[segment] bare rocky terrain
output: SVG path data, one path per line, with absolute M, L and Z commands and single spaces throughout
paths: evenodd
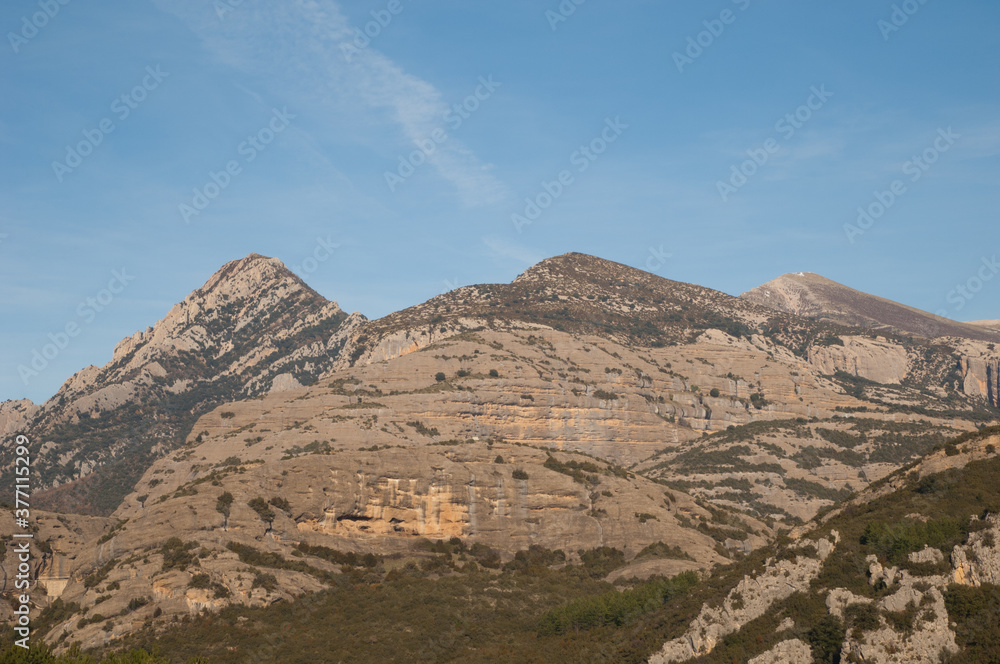
M 83 369 L 44 405 L 19 400 L 0 404 L 0 430 L 30 436 L 44 508 L 38 519 L 38 572 L 51 618 L 45 625 L 50 642 L 100 647 L 187 616 L 232 606 L 265 607 L 354 580 L 434 563 L 433 542 L 459 542 L 471 560 L 506 565 L 531 548 L 564 552 L 566 564 L 579 564 L 592 551 L 616 550 L 622 555 L 609 581 L 710 572 L 765 552 L 790 527 L 800 539 L 874 491 L 903 490 L 898 470 L 925 457 L 922 468 L 956 468 L 967 452 L 942 452 L 948 440 L 998 420 L 1000 362 L 989 327 L 933 322 L 935 317 L 807 275 L 787 275 L 739 298 L 581 254 L 567 254 L 537 264 L 509 284 L 467 286 L 375 321 L 341 311 L 275 261 L 255 254 L 228 264 L 156 324 L 121 341 L 107 366 Z M 765 601 L 702 611 L 707 636 L 678 637 L 658 662 L 702 654 L 793 595 L 783 590 Z M 826 531 L 800 563 L 757 569 L 759 587 L 776 571 L 816 576 L 839 537 Z M 796 633 L 753 661 L 795 661 L 809 645 Z M 960 567 L 969 579 L 987 573 L 970 564 Z M 14 559 L 7 553 L 2 566 L 9 578 Z M 859 644 L 850 650 L 882 662 Z M 0 528 L 9 541 L 13 521 Z
M 929 338 L 948 336 L 970 338 L 993 343 L 1000 342 L 1000 333 L 990 321 L 961 323 L 873 295 L 855 290 L 814 273 L 789 273 L 744 293 L 739 297 L 778 310 L 804 317 L 834 322 L 854 327 L 918 335 Z
M 27 431 L 38 446 L 33 468 L 38 505 L 64 511 L 109 515 L 154 460 L 182 443 L 197 417 L 215 405 L 264 393 L 276 386 L 298 385 L 316 379 L 332 361 L 350 330 L 366 320 L 358 314 L 350 316 L 309 288 L 277 260 L 253 254 L 224 266 L 209 281 L 172 308 L 161 321 L 122 340 L 114 349 L 112 361 L 102 367 L 89 366 L 74 374 L 51 399 L 38 406 L 26 400 L 0 403 L 0 428 L 6 432 Z M 0 450 L 0 465 L 6 469 L 11 462 L 10 449 Z

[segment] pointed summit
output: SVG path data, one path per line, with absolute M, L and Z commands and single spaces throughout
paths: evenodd
M 154 456 L 151 440 L 156 440 L 160 454 L 181 445 L 194 418 L 217 404 L 315 381 L 337 358 L 349 333 L 367 319 L 360 315 L 347 316 L 336 303 L 323 298 L 289 270 L 280 260 L 254 253 L 225 264 L 201 286 L 176 305 L 157 323 L 118 342 L 111 361 L 102 367 L 89 367 L 73 375 L 45 405 L 32 427 L 54 443 L 54 455 L 73 453 L 72 461 L 39 468 L 40 489 L 69 485 L 38 497 L 46 504 L 74 511 L 109 513 Z M 138 423 L 150 428 L 155 421 L 159 434 L 136 437 L 134 430 Z M 9 406 L 7 416 L 0 412 L 0 427 L 16 425 L 15 411 Z M 82 434 L 72 427 L 85 420 L 89 423 Z
M 114 362 L 130 359 L 123 368 L 128 371 L 153 359 L 162 352 L 187 351 L 197 352 L 237 344 L 237 339 L 246 338 L 246 344 L 263 343 L 263 347 L 292 333 L 304 322 L 316 318 L 343 317 L 343 313 L 335 302 L 328 301 L 303 282 L 278 259 L 252 253 L 246 257 L 226 263 L 199 288 L 173 307 L 167 315 L 153 326 L 122 340 L 115 348 Z M 260 336 L 251 342 L 250 336 Z
M 280 259 L 264 256 L 254 252 L 243 258 L 231 261 L 222 266 L 203 286 L 195 291 L 192 295 L 204 295 L 213 291 L 232 296 L 241 297 L 247 294 L 248 289 L 267 287 L 268 284 L 277 281 L 288 280 L 305 288 L 314 293 L 303 281 L 288 269 Z

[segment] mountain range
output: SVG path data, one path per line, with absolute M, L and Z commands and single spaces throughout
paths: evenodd
M 152 326 L 119 342 L 108 365 L 82 369 L 43 405 L 19 400 L 0 403 L 0 430 L 29 436 L 33 460 L 40 568 L 46 638 L 61 649 L 76 641 L 94 649 L 119 644 L 193 614 L 259 609 L 356 583 L 381 585 L 412 567 L 435 580 L 473 565 L 499 573 L 581 566 L 596 583 L 726 572 L 781 544 L 790 532 L 799 538 L 846 514 L 842 506 L 895 480 L 901 467 L 939 457 L 956 462 L 943 447 L 1000 419 L 1000 333 L 995 322 L 957 323 L 805 273 L 785 275 L 736 297 L 578 253 L 543 260 L 509 283 L 466 286 L 377 320 L 346 313 L 308 287 L 277 260 L 253 254 L 228 264 Z M 688 638 L 674 650 L 661 638 L 662 662 L 704 655 L 722 641 L 721 627 L 716 639 Z M 828 530 L 814 544 L 816 570 L 839 543 Z M 992 458 L 986 443 L 972 442 L 976 455 Z M 13 468 L 12 450 L 4 448 L 0 467 Z M 5 580 L 13 577 L 13 556 L 4 556 Z

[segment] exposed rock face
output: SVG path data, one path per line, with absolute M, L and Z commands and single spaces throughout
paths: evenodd
M 995 407 L 1000 407 L 1000 356 L 995 357 L 962 357 L 959 361 L 959 369 L 961 373 L 962 385 L 965 394 L 982 398 Z
M 33 579 L 44 588 L 44 593 L 38 585 L 32 587 L 32 599 L 42 606 L 46 598 L 52 599 L 62 594 L 70 580 L 71 571 L 89 563 L 87 556 L 89 544 L 98 539 L 113 521 L 106 518 L 70 514 L 64 515 L 32 510 L 32 520 L 38 531 L 30 543 Z M 9 535 L 24 530 L 15 526 L 13 513 L 7 509 L 0 513 L 0 531 L 7 543 L 6 552 L 0 563 L 0 593 L 13 593 L 19 560 L 13 552 L 13 542 Z M 11 603 L 0 601 L 0 619 L 8 620 L 13 616 Z M 44 550 L 38 546 L 43 542 L 48 545 Z
M 937 664 L 945 652 L 954 653 L 958 651 L 954 633 L 949 626 L 948 616 L 942 591 L 934 586 L 922 591 L 914 586 L 914 578 L 904 573 L 904 579 L 898 591 L 878 602 L 879 607 L 886 612 L 899 613 L 917 606 L 918 612 L 914 619 L 913 631 L 908 634 L 897 631 L 881 617 L 882 627 L 860 634 L 850 633 L 843 646 L 843 656 L 853 655 L 861 661 L 877 664 Z
M 766 653 L 749 660 L 749 664 L 811 664 L 813 660 L 811 649 L 808 645 L 797 639 L 791 639 L 780 643 Z
M 856 336 L 842 336 L 843 345 L 813 346 L 809 349 L 809 362 L 818 368 L 822 373 L 831 374 L 840 371 L 879 383 L 892 384 L 902 383 L 909 371 L 909 363 L 905 348 L 881 338 L 873 339 Z
M 38 411 L 38 407 L 27 399 L 0 402 L 0 435 L 5 436 L 16 433 L 23 432 L 26 424 L 35 416 Z
M 303 386 L 296 380 L 292 374 L 288 373 L 278 375 L 273 379 L 270 392 L 277 392 L 297 389 Z
M 353 331 L 367 320 L 358 313 L 349 317 L 334 303 L 322 298 L 288 270 L 279 260 L 253 254 L 224 266 L 155 325 L 122 340 L 115 348 L 112 361 L 103 367 L 89 367 L 70 377 L 55 396 L 38 409 L 19 402 L 0 406 L 0 427 L 18 427 L 28 430 L 36 451 L 33 476 L 37 489 L 56 489 L 35 494 L 39 505 L 73 511 L 110 514 L 153 458 L 179 444 L 196 417 L 218 403 L 267 392 L 278 375 L 279 386 L 312 382 L 331 365 Z M 0 451 L 0 468 L 10 462 L 9 450 Z
M 741 298 L 781 311 L 813 319 L 829 321 L 849 326 L 879 330 L 887 330 L 933 338 L 947 336 L 967 338 L 993 342 L 1000 341 L 1000 333 L 986 327 L 957 322 L 921 310 L 853 289 L 813 273 L 790 273 L 741 294 Z
M 970 534 L 968 544 L 955 547 L 951 556 L 954 582 L 965 585 L 979 586 L 985 583 L 1000 585 L 1000 515 L 991 514 L 986 517 L 988 528 Z
M 824 539 L 818 547 L 818 557 L 814 558 L 802 553 L 796 561 L 780 560 L 775 563 L 770 561 L 762 572 L 753 577 L 747 576 L 727 596 L 720 607 L 705 606 L 684 635 L 666 643 L 661 650 L 649 659 L 649 664 L 667 664 L 679 662 L 710 653 L 723 637 L 739 630 L 742 626 L 764 614 L 774 602 L 787 598 L 793 593 L 805 587 L 819 573 L 823 561 L 832 549 L 832 542 Z
M 137 630 L 159 607 L 165 619 L 238 604 L 260 606 L 327 587 L 305 572 L 265 569 L 277 576 L 278 588 L 271 591 L 252 587 L 254 576 L 226 545 L 233 542 L 334 573 L 340 568 L 316 557 L 292 553 L 298 542 L 345 551 L 412 554 L 421 538 L 444 539 L 455 537 L 496 548 L 505 559 L 533 544 L 569 552 L 609 545 L 633 555 L 653 541 L 677 547 L 698 562 L 682 561 L 683 569 L 702 568 L 725 560 L 715 552 L 715 541 L 685 520 L 712 516 L 687 496 L 636 476 L 626 476 L 602 463 L 585 484 L 545 466 L 550 454 L 538 449 L 502 443 L 471 442 L 455 445 L 413 444 L 374 451 L 342 450 L 311 454 L 300 451 L 314 435 L 304 427 L 273 433 L 251 447 L 277 445 L 267 463 L 232 464 L 231 459 L 248 449 L 243 434 L 231 435 L 245 426 L 239 414 L 228 430 L 218 426 L 219 415 L 209 415 L 213 420 L 195 428 L 213 431 L 182 452 L 156 462 L 114 518 L 119 527 L 99 539 L 92 529 L 86 542 L 53 538 L 52 549 L 65 559 L 61 600 L 80 604 L 88 614 L 116 615 L 134 599 L 152 598 L 152 603 L 115 622 L 112 638 Z M 191 551 L 205 550 L 198 565 L 187 570 L 163 569 L 162 548 L 172 536 L 191 543 Z M 87 647 L 103 644 L 109 636 L 97 623 L 77 629 L 77 615 L 50 632 L 53 640 L 67 629 Z M 247 504 L 256 497 L 287 499 L 268 524 Z M 223 596 L 190 585 L 194 573 L 206 574 L 231 594 Z M 228 518 L 218 511 L 218 498 L 227 491 L 234 497 Z M 108 564 L 107 577 L 97 585 L 86 580 Z M 592 461 L 586 456 L 554 453 L 560 461 Z M 120 589 L 109 595 L 106 585 L 117 583 Z M 4 533 L 12 532 L 14 524 L 5 522 Z M 64 546 L 73 551 L 71 558 L 62 553 Z
M 295 353 L 279 353 L 280 346 L 309 328 L 324 326 L 332 333 L 346 316 L 335 303 L 326 301 L 296 277 L 278 259 L 253 254 L 241 260 L 227 263 L 201 287 L 173 307 L 167 315 L 152 327 L 124 339 L 115 347 L 113 361 L 101 371 L 100 383 L 119 383 L 138 371 L 177 356 L 188 354 L 220 360 L 212 377 L 216 380 L 225 376 L 262 377 L 279 374 L 281 369 L 296 365 Z M 318 348 L 299 349 L 303 359 Z M 324 336 L 321 345 L 328 339 Z
M 48 592 L 93 611 L 106 582 L 122 588 L 99 610 L 118 614 L 132 599 L 155 599 L 106 632 L 96 623 L 76 631 L 75 620 L 64 625 L 91 647 L 135 629 L 159 607 L 170 616 L 239 603 L 257 606 L 325 587 L 306 572 L 279 570 L 277 592 L 255 587 L 228 542 L 288 557 L 298 542 L 356 552 L 411 553 L 417 540 L 457 537 L 493 547 L 507 556 L 532 544 L 571 551 L 610 545 L 632 554 L 658 540 L 693 557 L 634 561 L 617 576 L 677 573 L 725 561 L 712 538 L 692 525 L 718 517 L 681 490 L 667 490 L 653 480 L 704 482 L 698 498 L 759 515 L 780 513 L 806 519 L 850 490 L 893 470 L 894 463 L 866 461 L 876 450 L 875 435 L 972 428 L 960 417 L 905 413 L 885 406 L 910 400 L 924 408 L 939 395 L 989 398 L 996 373 L 984 343 L 935 347 L 945 371 L 927 367 L 927 347 L 902 338 L 876 340 L 778 312 L 698 286 L 672 282 L 608 261 L 573 254 L 543 261 L 510 284 L 465 287 L 372 323 L 321 298 L 273 259 L 253 255 L 227 265 L 153 327 L 121 341 L 110 364 L 78 371 L 41 410 L 28 403 L 0 405 L 0 428 L 31 427 L 42 485 L 59 487 L 47 497 L 76 508 L 99 495 L 101 511 L 125 522 L 110 532 L 108 520 L 71 521 L 74 537 L 46 524 L 55 544 L 45 568 Z M 705 608 L 687 636 L 666 645 L 658 662 L 702 654 L 814 578 L 834 545 L 820 539 L 817 559 L 805 554 L 744 579 L 719 609 Z M 199 569 L 231 595 L 190 587 L 191 570 L 164 569 L 161 548 L 172 535 L 205 552 Z M 773 532 L 753 517 L 740 515 L 745 530 L 720 519 L 711 528 L 730 549 L 745 551 L 761 546 Z M 932 455 L 916 472 L 984 457 L 986 448 L 971 446 L 954 456 Z M 281 499 L 273 522 L 265 523 L 246 503 L 257 497 Z M 835 372 L 840 371 L 881 384 L 869 395 Z M 967 556 L 959 566 L 965 579 L 988 578 Z M 227 491 L 236 497 L 228 518 L 216 509 L 219 495 Z M 773 657 L 799 657 L 797 641 L 775 647 Z M 114 560 L 105 582 L 87 585 L 83 580 Z M 303 555 L 318 570 L 337 571 L 330 562 Z M 953 373 L 958 356 L 967 358 L 959 386 Z M 849 417 L 863 409 L 865 420 L 853 434 Z M 900 583 L 898 570 L 880 570 L 887 584 Z
M 489 284 L 463 287 L 372 322 L 363 332 L 368 349 L 394 333 L 403 332 L 404 340 L 397 339 L 400 348 L 407 348 L 405 332 L 433 327 L 442 332 L 462 326 L 461 321 L 477 321 L 477 325 L 533 325 L 572 333 L 601 336 L 611 341 L 646 346 L 688 342 L 693 330 L 704 330 L 710 327 L 748 332 L 754 326 L 780 317 L 771 310 L 708 288 L 669 280 L 617 263 L 586 255 L 573 253 L 547 259 L 530 268 L 509 284 Z
M 917 552 L 913 552 L 909 554 L 908 558 L 911 562 L 921 564 L 931 563 L 932 564 L 943 562 L 944 558 L 942 552 L 938 549 L 927 546 L 922 550 Z

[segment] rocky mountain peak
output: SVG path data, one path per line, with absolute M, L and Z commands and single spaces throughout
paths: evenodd
M 629 276 L 635 279 L 652 276 L 632 267 L 586 254 L 571 252 L 543 260 L 531 267 L 516 278 L 512 284 L 525 284 L 535 282 L 552 282 L 560 280 L 566 280 L 578 282 L 604 283 Z
M 153 326 L 122 340 L 114 349 L 114 362 L 122 361 L 141 350 L 145 350 L 137 360 L 128 362 L 128 368 L 147 362 L 160 352 L 194 351 L 225 342 L 216 335 L 228 336 L 245 328 L 252 329 L 251 321 L 271 318 L 276 311 L 283 309 L 290 313 L 297 306 L 305 309 L 321 311 L 324 318 L 342 313 L 336 303 L 326 300 L 295 275 L 278 259 L 252 253 L 244 258 L 228 262 L 199 287 L 171 309 L 167 316 Z M 281 326 L 270 325 L 275 335 L 283 336 Z
M 307 285 L 286 267 L 280 259 L 265 256 L 252 252 L 246 257 L 226 263 L 200 288 L 193 292 L 189 298 L 198 296 L 207 297 L 213 293 L 222 297 L 245 297 L 260 289 L 286 281 L 313 292 Z
M 1000 335 L 986 326 L 977 326 L 950 320 L 922 310 L 854 289 L 814 273 L 799 272 L 786 274 L 742 294 L 739 298 L 779 311 L 799 316 L 848 326 L 906 334 L 913 334 L 929 338 L 951 336 L 990 342 L 1000 341 Z
M 117 343 L 111 362 L 102 367 L 87 367 L 71 377 L 39 411 L 9 407 L 0 415 L 0 428 L 18 427 L 35 415 L 32 425 L 52 451 L 37 464 L 42 488 L 66 486 L 60 495 L 46 496 L 51 504 L 74 510 L 110 512 L 153 457 L 180 444 L 197 415 L 220 403 L 314 382 L 336 360 L 351 330 L 367 320 L 359 315 L 348 317 L 337 304 L 322 297 L 289 270 L 279 259 L 254 254 L 226 263 L 201 286 L 178 303 L 159 321 Z M 148 430 L 153 421 L 159 428 L 154 434 Z

